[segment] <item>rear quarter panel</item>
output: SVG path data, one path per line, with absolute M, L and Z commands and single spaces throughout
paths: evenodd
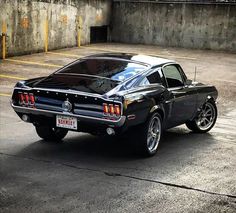
M 155 85 L 157 86 L 152 86 L 135 88 L 126 92 L 128 93 L 124 96 L 125 98 L 124 109 L 124 113 L 127 117 L 127 124 L 128 126 L 132 126 L 140 124 L 145 122 L 147 119 L 150 113 L 152 108 L 158 105 L 163 111 L 163 95 L 165 94 L 166 90 L 163 86 L 159 85 Z M 135 116 L 135 119 L 129 119 L 129 117 L 132 117 Z

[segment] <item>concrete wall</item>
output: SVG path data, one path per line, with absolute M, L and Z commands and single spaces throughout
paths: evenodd
M 0 27 L 5 21 L 7 25 L 7 56 L 16 55 L 44 51 L 44 24 L 47 17 L 49 24 L 49 49 L 56 49 L 73 46 L 77 46 L 77 20 L 78 16 L 82 16 L 82 30 L 81 45 L 90 43 L 90 27 L 95 26 L 110 25 L 112 32 L 109 37 L 111 41 L 120 42 L 133 43 L 154 44 L 166 46 L 175 46 L 192 48 L 236 51 L 236 5 L 218 4 L 208 4 L 204 5 L 200 4 L 182 3 L 177 4 L 149 2 L 139 2 L 133 1 L 121 2 L 114 0 L 111 6 L 111 0 L 6 0 L 0 0 Z M 0 28 L 0 34 L 3 33 Z M 2 45 L 0 41 L 0 50 Z
M 86 44 L 90 42 L 90 26 L 97 26 L 108 25 L 110 20 L 111 2 L 110 0 L 13 0 L 0 0 L 0 26 L 4 20 L 7 24 L 7 50 L 8 56 L 42 51 L 44 50 L 44 25 L 46 18 L 48 18 L 49 24 L 49 49 L 54 49 L 75 46 L 77 45 L 77 20 L 78 16 L 82 16 L 82 32 L 81 43 Z
M 174 46 L 190 48 L 209 49 L 219 50 L 236 51 L 236 5 L 212 4 L 205 5 L 199 4 L 177 4 L 141 2 L 124 2 L 114 1 L 113 5 L 112 22 L 112 40 L 116 42 L 134 43 L 155 44 L 165 46 Z

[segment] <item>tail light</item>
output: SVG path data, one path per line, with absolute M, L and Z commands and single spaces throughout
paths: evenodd
M 31 94 L 33 93 L 29 94 L 29 97 L 30 103 L 34 105 L 35 103 L 35 99 L 33 94 Z
M 105 103 L 103 105 L 103 112 L 105 115 L 114 116 L 120 116 L 121 114 L 121 110 L 120 105 L 116 105 L 110 104 L 109 105 Z
M 24 102 L 27 106 L 29 103 L 29 97 L 28 93 L 24 93 Z
M 114 105 L 113 104 L 109 104 L 109 111 L 111 115 L 114 115 Z
M 120 105 L 119 107 L 119 105 L 115 105 L 115 113 L 117 116 L 121 115 Z
M 22 105 L 28 106 L 28 105 L 32 106 L 33 104 L 33 107 L 35 103 L 35 99 L 33 94 L 32 93 L 28 94 L 30 93 L 25 93 L 19 92 L 18 95 L 19 104 Z
M 24 101 L 24 95 L 21 93 L 18 94 L 19 99 L 19 103 L 22 104 Z
M 104 114 L 108 114 L 109 112 L 108 106 L 105 102 L 103 105 L 103 110 Z

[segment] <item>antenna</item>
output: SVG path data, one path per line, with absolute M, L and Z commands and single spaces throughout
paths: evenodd
M 197 67 L 195 66 L 194 78 L 194 82 L 196 82 L 196 79 Z

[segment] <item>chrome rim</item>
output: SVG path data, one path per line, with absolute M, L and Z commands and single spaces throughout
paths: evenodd
M 158 146 L 160 140 L 161 134 L 161 121 L 159 117 L 153 117 L 153 119 L 151 121 L 149 125 L 147 139 L 147 146 L 150 152 L 152 152 L 156 150 Z
M 215 120 L 216 114 L 214 106 L 210 103 L 209 102 L 205 104 L 202 109 L 196 120 L 196 123 L 200 130 L 206 130 L 212 126 Z

